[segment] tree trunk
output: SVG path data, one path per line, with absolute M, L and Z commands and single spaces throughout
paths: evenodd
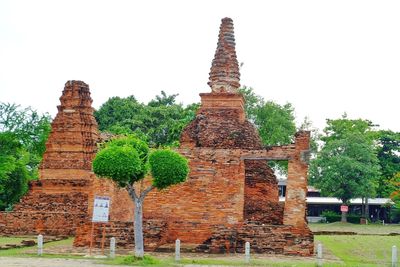
M 366 197 L 365 200 L 365 217 L 367 221 L 367 225 L 368 224 L 368 220 L 370 215 L 369 214 L 369 208 L 368 197 Z
M 346 223 L 347 223 L 347 212 L 342 211 L 341 216 L 341 222 Z
M 128 192 L 135 205 L 134 212 L 134 228 L 135 252 L 135 256 L 139 258 L 143 258 L 144 254 L 144 250 L 143 229 L 143 215 L 142 208 L 145 196 L 153 189 L 153 186 L 151 185 L 143 191 L 141 192 L 139 196 L 136 194 L 135 189 L 133 185 L 127 184 L 127 186 Z
M 362 198 L 361 213 L 361 217 L 364 218 L 365 218 L 365 199 L 363 196 Z
M 144 254 L 143 230 L 143 221 L 142 204 L 142 199 L 140 198 L 135 198 L 134 203 L 135 201 L 134 220 L 134 230 L 135 252 L 135 256 L 139 258 L 143 258 Z

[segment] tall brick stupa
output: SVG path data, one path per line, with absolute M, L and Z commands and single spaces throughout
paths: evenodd
M 180 140 L 181 145 L 177 151 L 189 159 L 190 173 L 186 182 L 161 191 L 152 190 L 145 199 L 143 208 L 145 245 L 145 250 L 165 251 L 173 247 L 176 239 L 181 239 L 181 248 L 186 251 L 221 253 L 230 252 L 244 252 L 245 241 L 249 241 L 253 252 L 310 256 L 313 252 L 313 236 L 305 220 L 307 176 L 307 155 L 309 147 L 309 132 L 297 132 L 294 144 L 283 146 L 264 148 L 256 129 L 246 118 L 244 110 L 244 97 L 238 92 L 240 75 L 236 56 L 233 23 L 230 18 L 223 18 L 221 26 L 217 46 L 210 73 L 209 85 L 211 89 L 211 93 L 201 93 L 201 106 L 194 120 L 183 130 Z M 273 171 L 267 164 L 267 160 L 288 160 L 289 164 L 286 200 L 284 204 L 279 202 L 277 181 Z M 116 238 L 119 246 L 128 246 L 133 243 L 133 222 L 111 221 L 106 231 Z M 87 245 L 89 238 L 88 225 L 82 231 L 78 231 L 75 245 Z M 101 231 L 96 231 L 98 237 Z
M 66 83 L 58 107 L 58 112 L 51 125 L 51 131 L 46 144 L 46 149 L 39 170 L 39 180 L 30 183 L 28 192 L 14 208 L 12 212 L 0 212 L 0 234 L 29 234 L 62 235 L 74 235 L 78 227 L 90 221 L 94 195 L 101 195 L 110 196 L 116 202 L 121 200 L 129 204 L 129 198 L 126 192 L 117 188 L 114 184 L 107 180 L 97 178 L 91 170 L 91 164 L 97 150 L 97 144 L 99 137 L 96 121 L 93 114 L 92 102 L 88 85 L 81 81 L 72 80 Z M 117 220 L 124 221 L 132 219 L 132 213 L 125 209 L 121 210 L 117 205 L 112 205 L 111 210 L 111 217 Z
M 295 144 L 264 148 L 256 128 L 246 118 L 244 110 L 244 98 L 238 91 L 240 84 L 240 74 L 236 55 L 233 23 L 231 18 L 224 18 L 221 23 L 216 52 L 212 63 L 208 85 L 212 88 L 210 93 L 201 93 L 201 106 L 195 118 L 181 133 L 179 152 L 190 160 L 190 172 L 188 181 L 161 192 L 151 192 L 145 201 L 144 208 L 144 216 L 148 219 L 159 219 L 165 221 L 166 226 L 159 244 L 160 248 L 179 239 L 185 244 L 196 244 L 194 251 L 215 252 L 244 252 L 245 241 L 250 241 L 253 252 L 262 253 L 292 254 L 305 256 L 313 254 L 313 236 L 305 220 L 307 180 L 307 158 L 309 146 L 309 132 L 298 132 L 295 137 Z M 267 164 L 267 160 L 287 160 L 289 164 L 286 200 L 284 204 L 279 202 L 277 181 L 273 171 Z
M 81 81 L 68 81 L 65 85 L 65 87 L 60 98 L 61 103 L 58 107 L 58 112 L 52 123 L 51 132 L 46 144 L 46 151 L 43 157 L 40 168 L 40 177 L 42 180 L 47 179 L 71 179 L 72 177 L 82 179 L 89 179 L 92 175 L 91 168 L 91 164 L 97 150 L 97 144 L 99 137 L 97 123 L 93 115 L 92 100 L 90 96 L 89 86 L 85 83 Z

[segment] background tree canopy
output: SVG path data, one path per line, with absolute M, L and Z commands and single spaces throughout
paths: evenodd
M 377 155 L 381 169 L 382 175 L 381 175 L 378 183 L 377 194 L 378 197 L 389 197 L 396 191 L 400 191 L 400 172 L 400 133 L 387 130 L 383 131 L 379 131 L 376 137 L 377 151 Z
M 18 105 L 0 102 L 0 197 L 0 210 L 10 209 L 13 203 L 17 202 L 27 189 L 27 181 L 38 178 L 38 167 L 42 158 L 45 149 L 45 145 L 50 129 L 50 118 L 48 114 L 40 115 L 35 111 L 30 108 L 22 108 Z
M 377 182 L 380 175 L 380 168 L 373 140 L 375 133 L 372 128 L 373 125 L 368 120 L 350 120 L 344 115 L 341 119 L 333 120 L 327 120 L 327 125 L 321 138 L 325 144 L 317 154 L 316 158 L 312 160 L 310 171 L 310 183 L 321 189 L 321 195 L 337 197 L 342 200 L 344 204 L 349 204 L 350 199 L 358 197 L 374 197 L 376 194 Z
M 324 195 L 328 195 L 335 196 L 342 199 L 347 199 L 357 197 L 375 197 L 387 198 L 392 196 L 394 192 L 400 190 L 400 185 L 396 174 L 400 172 L 400 134 L 389 130 L 375 130 L 374 126 L 371 121 L 359 119 L 355 120 L 348 119 L 345 113 L 342 118 L 334 120 L 327 120 L 327 125 L 320 139 L 324 144 L 317 155 L 316 159 L 312 161 L 310 171 L 310 183 L 321 189 Z
M 176 103 L 176 95 L 167 95 L 163 90 L 160 95 L 157 96 L 146 105 L 137 101 L 133 95 L 126 98 L 112 97 L 106 102 L 95 112 L 95 116 L 101 131 L 105 131 L 117 134 L 123 134 L 134 133 L 138 136 L 147 141 L 151 147 L 168 146 L 176 146 L 179 141 L 181 131 L 189 122 L 193 120 L 199 104 L 192 104 L 185 107 L 181 104 Z
M 265 102 L 263 98 L 255 94 L 251 87 L 244 87 L 239 90 L 245 98 L 245 111 L 249 120 L 255 124 L 264 145 L 268 146 L 288 144 L 292 143 L 294 135 L 296 131 L 296 126 L 295 122 L 294 109 L 290 103 L 280 105 L 271 101 Z

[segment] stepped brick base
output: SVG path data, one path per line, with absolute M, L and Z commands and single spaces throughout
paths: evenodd
M 93 224 L 89 222 L 78 228 L 75 240 L 74 241 L 74 246 L 80 247 L 85 246 L 89 246 L 90 242 L 92 226 L 93 228 L 93 246 L 97 247 L 101 247 L 103 228 L 105 228 L 105 241 L 104 245 L 108 247 L 110 243 L 110 237 L 116 237 L 116 246 L 122 248 L 134 248 L 134 231 L 133 222 L 124 222 L 114 221 L 105 224 L 97 223 Z M 167 236 L 168 225 L 166 221 L 153 219 L 154 220 L 145 220 L 143 224 L 145 251 L 152 251 L 167 241 L 165 239 Z
M 221 225 L 215 226 L 211 226 L 212 235 L 202 243 L 188 243 L 182 242 L 182 247 L 189 245 L 193 248 L 189 252 L 221 253 L 244 253 L 245 242 L 250 242 L 252 253 L 281 254 L 289 255 L 308 256 L 312 255 L 313 251 L 313 233 L 308 229 L 297 229 L 292 226 L 282 225 L 264 225 L 257 222 L 247 222 L 243 224 L 238 224 L 231 227 L 226 227 Z M 153 220 L 145 220 L 143 226 L 145 251 L 156 251 L 171 252 L 174 248 L 175 239 L 169 239 L 178 225 L 183 223 L 152 219 Z M 109 246 L 111 237 L 115 237 L 117 247 L 131 249 L 134 247 L 134 231 L 132 222 L 110 222 L 106 224 L 94 224 L 94 233 L 93 244 L 96 248 L 101 246 L 103 227 L 105 227 L 105 247 Z M 92 223 L 87 223 L 78 230 L 77 237 L 74 241 L 74 246 L 89 246 Z M 164 246 L 169 243 L 171 246 Z
M 91 218 L 94 195 L 109 196 L 111 200 L 110 218 L 114 218 L 122 222 L 127 221 L 131 221 L 133 217 L 133 204 L 125 190 L 119 189 L 112 181 L 105 179 L 100 179 L 92 175 L 91 179 L 47 179 L 31 182 L 28 194 L 21 199 L 20 203 L 16 204 L 13 212 L 0 212 L 0 234 L 15 235 L 35 234 L 58 235 L 66 235 L 70 236 L 75 235 L 76 229 L 86 223 Z M 125 203 L 121 206 L 117 203 Z
M 0 234 L 35 234 L 40 233 L 48 235 L 74 235 L 78 227 L 85 224 L 91 217 L 93 208 L 93 201 L 95 196 L 109 196 L 111 200 L 110 219 L 121 221 L 132 221 L 133 215 L 133 204 L 126 190 L 120 189 L 110 180 L 97 178 L 91 171 L 92 161 L 97 151 L 97 144 L 99 137 L 96 120 L 93 115 L 92 101 L 88 85 L 81 81 L 68 81 L 65 85 L 58 108 L 58 112 L 51 126 L 51 132 L 46 143 L 46 151 L 43 156 L 39 171 L 40 180 L 31 182 L 28 194 L 14 207 L 14 211 L 0 213 Z
M 16 235 L 44 233 L 48 235 L 73 235 L 77 226 L 85 222 L 88 218 L 88 200 L 89 196 L 87 190 L 90 184 L 89 180 L 48 180 L 30 182 L 30 188 L 28 193 L 14 208 L 14 212 L 0 212 L 0 234 Z
M 197 251 L 203 251 L 213 253 L 222 253 L 231 252 L 244 253 L 246 242 L 250 242 L 250 246 L 253 253 L 282 254 L 290 255 L 307 256 L 312 255 L 314 246 L 313 243 L 313 233 L 308 229 L 297 229 L 292 226 L 282 225 L 265 225 L 254 222 L 247 222 L 242 225 L 238 225 L 234 228 L 226 228 L 222 226 L 215 226 L 213 235 L 203 244 L 197 248 Z

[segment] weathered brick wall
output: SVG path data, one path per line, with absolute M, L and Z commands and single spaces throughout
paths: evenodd
M 110 243 L 110 238 L 115 237 L 117 247 L 130 248 L 134 248 L 134 233 L 133 222 L 129 222 L 111 221 L 111 222 L 104 224 L 97 223 L 93 224 L 93 247 L 101 247 L 101 243 L 103 234 L 103 229 L 105 226 L 105 246 L 108 247 Z M 167 220 L 149 219 L 144 221 L 143 226 L 144 240 L 144 244 L 146 251 L 150 251 L 154 250 L 161 245 L 166 243 L 165 239 L 168 235 L 167 232 L 169 229 Z M 74 240 L 74 246 L 89 246 L 91 241 L 92 223 L 88 222 L 78 229 L 76 237 Z
M 250 245 L 252 253 L 285 254 L 289 255 L 310 256 L 313 252 L 313 234 L 309 231 L 300 231 L 292 226 L 282 225 L 267 225 L 251 222 L 247 222 L 243 224 L 239 224 L 234 227 L 227 228 L 221 225 L 213 226 L 213 235 L 205 242 L 201 245 L 197 247 L 197 251 L 203 251 L 213 253 L 224 253 L 228 252 L 233 253 L 244 253 L 245 245 L 246 242 L 250 242 Z
M 71 236 L 75 234 L 75 229 L 80 225 L 87 221 L 87 213 L 54 212 L 41 211 L 35 212 L 20 212 L 17 211 L 13 212 L 2 212 L 0 215 L 0 234 L 5 235 L 31 235 L 42 234 L 56 236 Z
M 223 108 L 219 109 L 213 108 L 206 109 L 201 108 L 196 117 L 184 130 L 181 136 L 181 147 L 207 147 L 231 149 L 239 148 L 254 149 L 261 149 L 261 141 L 256 129 L 249 121 L 241 122 L 239 119 L 240 109 L 234 108 Z
M 90 183 L 87 179 L 81 180 L 72 179 L 70 180 L 50 180 L 31 181 L 28 192 L 14 208 L 14 212 L 0 212 L 0 234 L 37 234 L 39 233 L 53 235 L 73 235 L 76 228 L 87 220 L 88 214 L 88 190 Z
M 110 197 L 110 201 L 109 218 L 111 221 L 132 222 L 133 220 L 134 205 L 126 189 L 119 188 L 112 180 L 105 178 L 97 178 L 93 173 L 92 180 L 90 190 L 88 207 L 88 213 L 91 218 L 93 211 L 94 196 L 106 196 Z
M 13 212 L 0 212 L 0 233 L 5 234 L 30 234 L 45 233 L 51 235 L 73 235 L 76 227 L 87 220 L 88 203 L 87 180 L 45 180 L 43 181 L 35 181 L 31 182 L 28 194 L 22 198 L 19 204 L 15 205 Z M 67 190 L 70 188 L 74 190 Z
M 307 154 L 309 147 L 310 132 L 302 131 L 296 134 L 295 139 L 295 148 L 296 152 L 294 153 L 289 161 L 285 202 L 284 217 L 283 222 L 287 225 L 293 225 L 297 228 L 304 229 L 308 229 L 306 218 L 306 207 L 307 181 L 308 164 L 307 159 Z
M 144 216 L 146 219 L 153 218 L 164 218 L 171 222 L 177 222 L 171 224 L 169 241 L 178 238 L 184 242 L 195 243 L 201 243 L 211 234 L 209 226 L 213 224 L 233 225 L 243 220 L 243 210 L 244 200 L 243 196 L 244 188 L 244 166 L 239 159 L 240 155 L 240 150 L 218 150 L 202 148 L 196 148 L 194 149 L 181 149 L 178 151 L 189 159 L 190 171 L 189 178 L 185 183 L 171 187 L 160 192 L 155 190 L 149 193 L 144 202 Z
M 277 181 L 273 171 L 267 164 L 266 160 L 245 160 L 245 171 L 244 212 L 244 220 L 253 221 L 268 224 L 282 224 L 283 216 L 283 206 L 279 202 Z

